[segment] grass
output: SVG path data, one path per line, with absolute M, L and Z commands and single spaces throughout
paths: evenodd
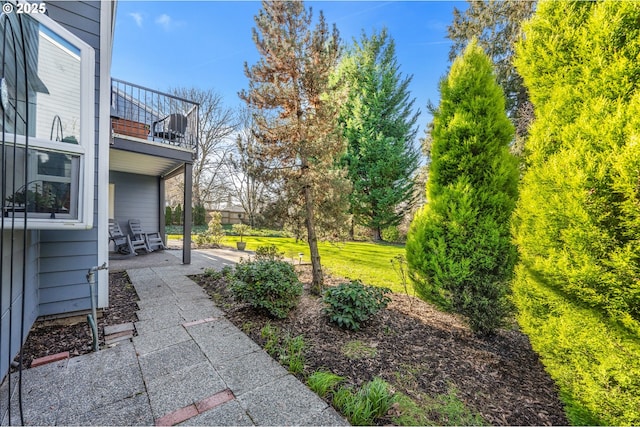
M 372 358 L 376 356 L 377 352 L 375 348 L 368 346 L 363 342 L 359 340 L 351 340 L 344 345 L 342 349 L 342 353 L 348 358 L 352 360 L 356 360 L 364 358 Z
M 463 401 L 458 398 L 456 389 L 452 387 L 448 393 L 439 395 L 432 397 L 421 393 L 420 400 L 420 405 L 403 393 L 395 393 L 395 399 L 398 415 L 393 418 L 394 424 L 404 426 L 438 425 L 445 426 L 480 426 L 487 425 L 486 421 L 477 413 L 465 405 Z
M 392 267 L 391 260 L 395 257 L 404 253 L 404 246 L 381 243 L 363 242 L 345 242 L 336 244 L 325 242 L 320 242 L 319 247 L 322 265 L 332 274 L 352 280 L 360 279 L 364 283 L 369 285 L 389 287 L 395 293 L 405 293 L 405 288 L 399 275 Z M 248 243 L 246 249 L 254 251 L 257 247 L 271 244 L 276 245 L 279 251 L 284 252 L 285 258 L 293 261 L 297 264 L 299 260 L 299 253 L 303 254 L 303 263 L 310 263 L 308 243 L 301 241 L 296 242 L 294 238 L 281 238 L 246 236 L 242 239 Z M 225 236 L 223 243 L 234 247 L 238 237 Z M 407 290 L 412 294 L 414 289 L 410 283 Z
M 330 372 L 322 371 L 315 371 L 309 376 L 307 380 L 307 384 L 309 388 L 321 397 L 324 398 L 330 393 L 328 392 L 333 392 L 335 388 L 338 384 L 344 380 L 344 377 L 339 376 Z

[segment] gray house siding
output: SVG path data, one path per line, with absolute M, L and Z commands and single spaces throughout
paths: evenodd
M 109 175 L 109 183 L 115 185 L 114 209 L 115 219 L 118 221 L 123 232 L 128 233 L 130 232 L 128 224 L 128 219 L 139 219 L 144 230 L 148 232 L 160 231 L 160 226 L 159 222 L 160 214 L 159 210 L 160 200 L 160 178 L 158 177 L 134 174 L 112 171 Z
M 2 236 L 2 245 L 4 249 L 2 264 L 2 292 L 0 312 L 1 321 L 0 342 L 0 379 L 4 377 L 8 371 L 11 358 L 18 353 L 20 345 L 25 338 L 38 315 L 38 279 L 37 275 L 38 255 L 38 231 L 27 231 L 27 248 L 24 252 L 23 240 L 25 231 L 15 231 L 12 254 L 6 253 L 11 247 L 11 233 L 7 230 Z M 23 296 L 23 274 L 22 267 L 24 259 L 22 254 L 26 252 L 26 262 L 25 293 Z M 23 297 L 25 302 L 24 328 L 21 328 L 22 314 L 22 305 Z M 24 335 L 20 337 L 20 329 L 24 329 Z M 13 264 L 13 278 L 10 270 Z
M 98 141 L 99 123 L 98 123 L 100 80 L 100 1 L 89 2 L 47 1 L 48 16 L 83 40 L 95 49 L 96 66 L 94 107 L 95 113 L 95 166 L 94 209 L 93 229 L 84 231 L 41 231 L 40 252 L 40 273 L 39 314 L 42 316 L 90 309 L 89 288 L 86 279 L 87 270 L 98 264 L 98 201 L 97 197 L 98 175 Z

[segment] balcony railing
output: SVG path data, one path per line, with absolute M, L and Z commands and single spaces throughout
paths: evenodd
M 166 144 L 187 149 L 196 152 L 197 146 L 198 112 L 199 104 L 179 97 L 116 79 L 111 79 L 111 112 L 113 134 L 119 137 L 142 139 L 152 143 Z

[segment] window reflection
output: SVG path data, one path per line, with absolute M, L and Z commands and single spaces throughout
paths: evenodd
M 20 27 L 16 14 L 4 15 L 0 23 L 0 46 L 5 46 L 5 58 L 10 58 L 17 53 L 19 61 L 6 61 L 3 71 L 10 106 L 4 112 L 3 126 L 6 133 L 27 134 L 42 139 L 77 144 L 80 133 L 80 71 L 80 50 L 47 27 L 29 16 L 22 15 L 25 44 L 23 48 L 21 37 L 12 37 L 12 30 Z M 29 93 L 25 93 L 24 83 L 20 84 L 26 68 Z M 26 103 L 29 102 L 28 117 Z M 20 56 L 25 55 L 24 61 Z

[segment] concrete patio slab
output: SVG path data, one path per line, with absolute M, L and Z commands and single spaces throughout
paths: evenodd
M 196 343 L 191 340 L 186 342 L 180 343 L 146 355 L 141 356 L 138 358 L 146 383 L 153 380 L 172 373 L 178 368 L 183 368 L 207 362 L 207 359 Z
M 139 356 L 143 356 L 156 351 L 181 343 L 191 340 L 191 336 L 187 332 L 181 324 L 158 331 L 149 332 L 137 336 L 133 338 L 133 344 Z
M 149 398 L 154 416 L 156 419 L 184 407 L 195 403 L 203 399 L 228 388 L 216 371 L 206 360 L 204 363 L 187 367 L 183 369 L 174 371 L 164 376 L 150 380 L 147 384 Z
M 86 425 L 109 426 L 147 426 L 155 424 L 146 392 L 132 396 L 124 398 L 106 406 L 100 407 L 88 412 L 78 413 L 61 414 L 57 421 L 57 425 L 75 425 L 82 426 Z
M 192 426 L 252 426 L 254 425 L 252 421 L 237 401 L 233 400 L 211 410 L 203 413 L 187 420 L 179 425 Z
M 217 370 L 222 379 L 225 381 L 229 388 L 237 397 L 247 392 L 255 389 L 263 385 L 288 375 L 288 372 L 279 364 L 270 357 L 267 353 L 261 349 L 230 360 L 217 364 Z
M 329 406 L 292 375 L 288 375 L 237 397 L 238 402 L 246 411 L 256 425 L 303 425 L 304 421 L 321 412 Z

